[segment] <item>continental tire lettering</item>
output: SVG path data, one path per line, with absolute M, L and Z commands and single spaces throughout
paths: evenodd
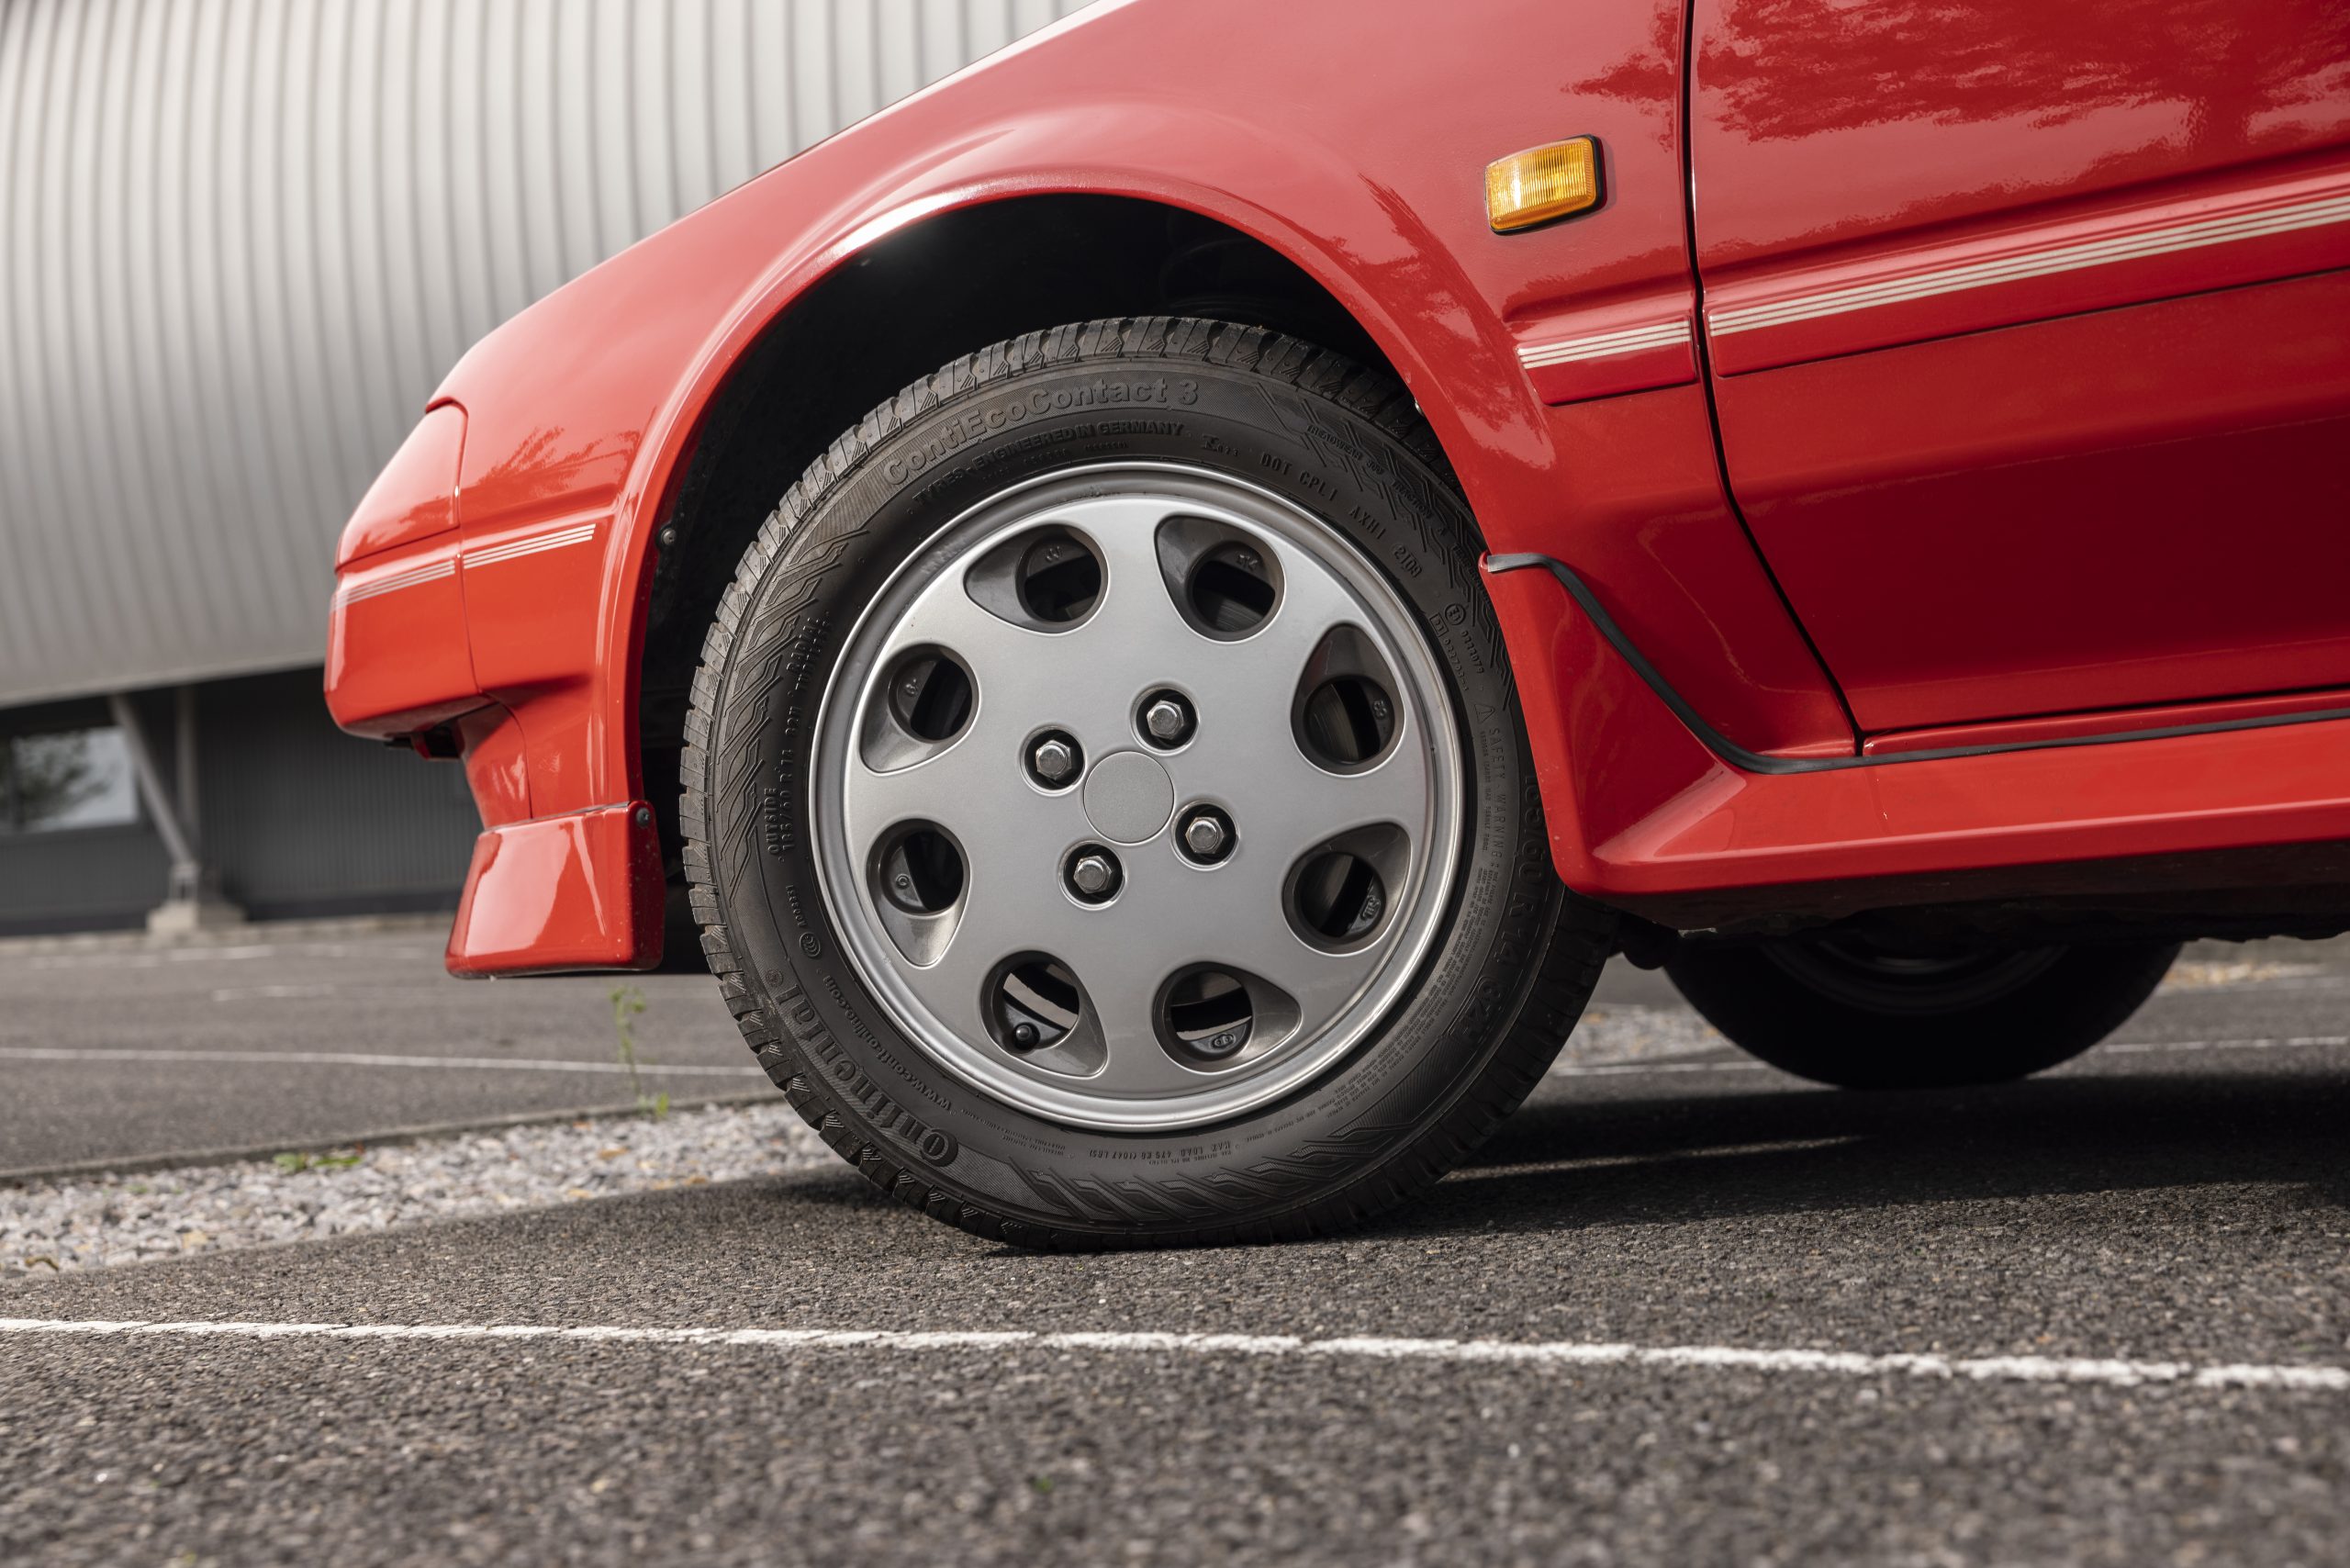
M 1031 415 L 1028 405 L 1017 401 L 970 410 L 939 427 L 914 451 L 891 456 L 882 464 L 883 477 L 893 487 L 900 487 L 976 439 L 1024 423 Z
M 1195 405 L 1199 398 L 1198 383 L 1191 378 L 1160 376 L 1125 380 L 1098 376 L 1077 385 L 1035 388 L 1024 399 L 970 410 L 936 425 L 914 450 L 893 454 L 882 463 L 883 478 L 894 487 L 901 487 L 974 441 L 1021 423 L 1033 416 L 1086 409 L 1140 406 L 1185 407 Z
M 1125 381 L 1097 376 L 1088 382 L 1035 388 L 1027 395 L 1026 406 L 1032 413 L 1042 414 L 1082 409 L 1139 405 L 1186 407 L 1197 403 L 1198 388 L 1195 380 L 1159 376 Z
M 817 1044 L 814 1050 L 838 1092 L 862 1110 L 872 1127 L 910 1148 L 922 1159 L 941 1168 L 952 1163 L 960 1151 L 956 1139 L 945 1131 L 927 1125 L 878 1086 L 827 1037 Z

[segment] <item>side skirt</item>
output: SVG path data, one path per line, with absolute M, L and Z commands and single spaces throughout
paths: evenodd
M 1986 745 L 1821 757 L 1780 757 L 1748 751 L 1719 733 L 1671 686 L 1606 610 L 1590 587 L 1568 565 L 1536 552 L 1487 555 L 1483 569 L 1494 575 L 1528 568 L 1548 569 L 1604 638 L 1700 744 L 1721 761 L 1744 772 L 1765 775 L 1806 774 L 2024 752 L 2121 744 L 2350 719 L 2350 708 L 2333 708 L 2250 716 L 2237 719 Z

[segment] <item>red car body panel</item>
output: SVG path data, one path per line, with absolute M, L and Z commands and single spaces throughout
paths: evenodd
M 1696 249 L 1726 460 L 1756 540 L 1866 732 L 2350 685 L 2350 601 L 2332 589 L 2349 567 L 2350 314 L 2337 270 L 2350 266 L 2350 15 L 2333 0 L 2181 0 L 2117 5 L 1830 6 L 1800 0 L 1696 0 L 1693 144 Z
M 1852 533 L 1873 486 L 1914 489 L 1936 477 L 1928 408 L 1875 363 L 1929 351 L 1954 356 L 1936 392 L 1971 420 L 1939 432 L 1966 442 L 2026 442 L 2039 431 L 2013 384 L 2071 374 L 2052 461 L 2210 447 L 2179 459 L 2199 483 L 2241 459 L 2231 442 L 2288 448 L 2264 534 L 2306 562 L 2337 547 L 2332 475 L 2303 455 L 2349 409 L 2342 343 L 2266 346 L 2191 386 L 2149 386 L 2124 416 L 2182 398 L 2187 436 L 2100 430 L 2100 374 L 2075 359 L 2118 332 L 2136 350 L 2158 340 L 2143 304 L 1992 332 L 1978 315 L 2038 297 L 2059 312 L 2096 308 L 2063 294 L 1985 297 L 1866 325 L 1775 324 L 1723 333 L 1717 308 L 1769 308 L 1878 267 L 1890 211 L 1902 243 L 1962 265 L 2009 243 L 1997 236 L 2043 222 L 2049 244 L 2201 219 L 2184 188 L 2147 191 L 2039 159 L 2028 117 L 2002 133 L 2017 162 L 2009 194 L 1942 190 L 1942 209 L 1837 206 L 1833 174 L 1788 186 L 1794 215 L 1747 179 L 1716 182 L 1708 161 L 1742 155 L 1708 95 L 1732 24 L 1850 8 L 1629 0 L 1572 10 L 1536 0 L 1485 0 L 1382 19 L 1335 0 L 1266 6 L 1143 1 L 1090 12 L 806 151 L 565 286 L 483 340 L 435 401 L 464 412 L 462 456 L 396 463 L 347 535 L 328 696 L 349 728 L 380 736 L 454 722 L 486 823 L 450 966 L 461 973 L 633 965 L 658 958 L 658 845 L 638 817 L 637 674 L 655 546 L 711 401 L 746 348 L 847 259 L 953 208 L 1060 192 L 1134 197 L 1206 215 L 1294 261 L 1353 317 L 1417 397 L 1496 554 L 1531 553 L 1570 563 L 1661 678 L 1736 749 L 1835 770 L 1760 774 L 1725 762 L 1544 574 L 1490 577 L 1534 737 L 1558 872 L 1581 891 L 1624 902 L 2350 836 L 2349 724 L 2332 723 L 1937 762 L 1864 758 L 1863 733 L 2119 706 L 2094 694 L 2146 669 L 2143 701 L 2278 689 L 2262 638 L 2230 599 L 2199 626 L 2165 627 L 2122 606 L 2070 608 L 2067 627 L 1986 640 L 1973 658 L 1910 678 L 1881 627 L 1927 626 L 1985 579 L 2012 597 L 1996 552 L 1921 539 L 1898 561 L 1932 587 L 1839 577 L 1813 534 Z M 2186 296 L 2229 286 L 2278 307 L 2279 269 L 2350 265 L 2346 225 L 2206 244 L 2098 286 Z M 1603 206 L 1522 234 L 1493 233 L 1482 207 L 1482 171 L 1497 155 L 1575 134 L 1598 139 Z M 2264 185 L 2222 158 L 2213 211 L 2235 217 L 2322 197 L 2340 165 L 2334 80 Z M 2182 507 L 2124 567 L 2244 594 L 2257 563 L 2181 569 Z M 392 521 L 453 490 L 455 531 L 402 537 Z M 2288 591 L 2301 644 L 2330 613 L 2304 578 Z M 1684 145 L 1684 29 L 1697 28 L 1695 138 Z M 2183 691 L 2232 652 L 2253 683 Z M 1964 344 L 2057 331 L 1972 368 Z M 1874 439 L 1912 466 L 1867 480 Z M 2207 332 L 2178 350 L 2190 367 L 2223 352 Z M 1960 334 L 1893 349 L 1868 332 Z
M 1534 743 L 1557 865 L 1567 883 L 1637 910 L 1707 909 L 1707 894 L 1864 879 L 1925 879 L 1975 870 L 2031 868 L 2340 839 L 2350 834 L 2350 721 L 2236 731 L 2100 745 L 1911 761 L 1795 776 L 1749 773 L 1714 756 L 1644 689 L 1614 710 L 1586 673 L 1610 653 L 1547 575 L 1514 571 L 1493 582 L 1529 711 L 1561 714 L 1565 723 L 1536 729 Z M 2018 879 L 2019 891 L 2055 888 L 2109 891 L 2130 884 L 2091 875 Z
M 1718 384 L 1721 426 L 1746 518 L 1868 732 L 2350 685 L 2350 273 L 2336 272 L 1943 339 L 1898 351 L 1906 371 L 1889 375 L 1875 354 L 1841 356 Z M 2034 339 L 2031 375 L 2014 374 L 2018 336 Z
M 456 527 L 455 478 L 461 468 L 465 420 L 463 409 L 447 402 L 431 408 L 362 499 L 339 543 L 337 568 L 443 535 Z

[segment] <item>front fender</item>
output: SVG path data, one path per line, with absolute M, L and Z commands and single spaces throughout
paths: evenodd
M 632 691 L 655 533 L 679 480 L 702 416 L 743 352 L 820 278 L 879 241 L 956 207 L 1034 195 L 1082 194 L 1136 197 L 1202 214 L 1264 241 L 1313 277 L 1353 315 L 1414 390 L 1497 546 L 1556 510 L 1551 423 L 1517 361 L 1510 317 L 1572 285 L 1603 295 L 1685 273 L 1675 175 L 1652 182 L 1653 202 L 1583 229 L 1501 241 L 1484 225 L 1480 178 L 1490 156 L 1574 130 L 1601 132 L 1630 158 L 1673 159 L 1671 105 L 1595 95 L 1561 118 L 1560 80 L 1643 43 L 1669 0 L 1639 0 L 1567 25 L 1554 6 L 1489 0 L 1436 9 L 1396 4 L 1373 27 L 1360 0 L 1304 0 L 1283 6 L 1141 2 L 1087 15 L 854 127 L 699 210 L 549 296 L 485 340 L 453 371 L 441 394 L 466 409 L 470 428 L 459 498 L 476 665 L 485 689 L 514 709 L 553 702 L 540 726 L 566 751 L 541 787 L 540 740 L 532 736 L 534 811 L 583 809 L 640 795 Z M 594 549 L 538 548 L 558 535 Z M 1497 34 L 1515 42 L 1498 56 L 1483 45 Z
M 655 543 L 712 402 L 753 343 L 843 263 L 952 210 L 1033 196 L 1106 195 L 1197 213 L 1263 242 L 1320 285 L 1375 342 L 1417 398 L 1495 552 L 1541 552 L 1581 564 L 1679 686 L 1726 732 L 1757 751 L 1850 750 L 1841 709 L 1723 497 L 1694 359 L 1566 385 L 1526 368 L 1562 342 L 1605 342 L 1629 319 L 1694 321 L 1681 152 L 1678 0 L 1457 0 L 1448 7 L 1358 0 L 1140 0 L 1083 16 L 837 135 L 599 266 L 487 337 L 452 373 L 441 395 L 466 409 L 468 433 L 457 502 L 473 663 L 484 693 L 514 716 L 532 820 L 643 800 L 635 707 Z M 1642 689 L 1620 667 L 1577 655 L 1527 687 L 1559 870 L 1572 885 L 1606 892 L 1616 881 L 1597 846 L 1704 783 L 1703 751 L 1631 776 L 1606 759 L 1643 750 Z M 1546 230 L 1498 237 L 1484 221 L 1482 171 L 1494 156 L 1575 134 L 1596 137 L 1606 163 L 1603 208 Z M 1499 596 L 1515 653 L 1563 648 L 1556 608 L 1525 595 Z

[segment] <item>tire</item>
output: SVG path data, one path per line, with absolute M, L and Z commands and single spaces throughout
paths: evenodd
M 1539 799 L 1505 652 L 1478 577 L 1479 537 L 1430 433 L 1403 387 L 1334 354 L 1261 330 L 1182 319 L 1125 319 L 1035 332 L 957 361 L 907 388 L 833 442 L 768 518 L 722 599 L 696 678 L 682 768 L 687 864 L 708 958 L 757 1059 L 826 1142 L 888 1193 L 975 1235 L 1038 1249 L 1270 1240 L 1329 1232 L 1402 1203 L 1460 1160 L 1537 1082 L 1577 1018 L 1613 946 L 1614 915 L 1567 893 L 1551 870 Z M 1281 671 L 1320 604 L 1367 606 L 1354 647 L 1373 690 L 1340 715 L 1368 749 L 1380 735 L 1376 674 L 1390 678 L 1387 748 L 1320 790 L 1259 792 L 1225 753 L 1283 697 L 1298 755 L 1256 745 L 1253 767 L 1324 769 L 1323 689 Z M 1419 801 L 1449 831 L 1356 839 L 1342 869 L 1388 869 L 1337 936 L 1303 924 L 1337 907 L 1306 892 L 1314 850 L 1289 869 L 1278 910 L 1310 958 L 1261 937 L 1188 969 L 1217 932 L 1264 928 L 1286 825 L 1326 799 L 1336 821 L 1354 787 Z M 1175 709 L 1104 707 L 1139 649 L 1169 650 Z M 1165 790 L 1188 794 L 1193 775 L 1224 780 L 1144 838 Z M 1194 543 L 1259 576 L 1225 598 Z M 929 791 L 936 809 L 908 831 L 890 791 Z M 1004 955 L 969 993 L 958 985 L 1017 934 L 1039 954 Z M 1106 892 L 1080 889 L 1085 849 L 1114 865 Z M 1052 942 L 1129 960 L 1046 966 Z M 1091 551 L 1093 598 L 1055 567 Z M 1334 629 L 1313 650 L 1323 674 L 1346 664 Z M 1371 976 L 1344 996 L 1320 959 Z M 1261 595 L 1275 578 L 1277 609 L 1234 633 Z M 1229 808 L 1224 836 L 1192 819 Z M 1197 617 L 1187 643 L 1166 616 Z M 1151 584 L 1143 539 L 1167 576 Z M 1409 672 L 1438 672 L 1428 699 Z
M 1745 1051 L 1786 1071 L 1826 1084 L 1852 1089 L 1944 1088 L 2009 1081 L 2046 1070 L 2088 1050 L 2132 1015 L 2161 982 L 2181 948 L 2176 943 L 2135 943 L 2031 948 L 1930 959 L 1898 957 L 1849 938 L 1820 942 L 1781 941 L 1744 946 L 1684 946 L 1664 965 L 1668 977 L 1699 1014 Z

